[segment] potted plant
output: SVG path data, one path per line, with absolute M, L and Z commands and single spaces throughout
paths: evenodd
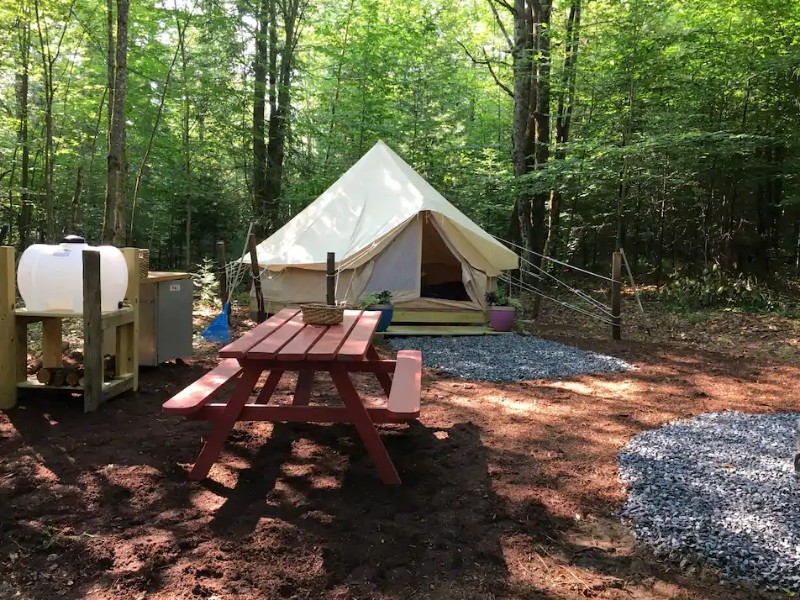
M 388 328 L 391 322 L 393 316 L 392 293 L 386 289 L 376 294 L 371 294 L 361 299 L 358 303 L 358 308 L 365 310 L 376 310 L 382 312 L 377 329 L 378 332 L 385 332 Z
M 492 329 L 496 331 L 506 332 L 512 331 L 517 309 L 520 305 L 519 301 L 508 297 L 502 290 L 498 289 L 497 291 L 487 292 L 486 299 L 489 306 L 488 310 L 489 322 Z

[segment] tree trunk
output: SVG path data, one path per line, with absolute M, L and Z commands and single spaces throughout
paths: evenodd
M 30 151 L 28 137 L 29 122 L 28 117 L 29 89 L 30 39 L 30 28 L 28 6 L 26 1 L 22 7 L 23 18 L 18 23 L 20 63 L 20 70 L 18 74 L 17 117 L 19 122 L 18 141 L 21 148 L 21 169 L 20 182 L 21 188 L 20 201 L 19 234 L 19 251 L 22 252 L 30 244 L 30 230 L 32 211 L 29 188 L 30 166 Z
M 107 0 L 106 12 L 107 40 L 106 54 L 107 72 L 107 85 L 108 89 L 107 104 L 107 131 L 111 132 L 112 122 L 114 93 L 115 79 L 114 73 L 115 59 L 114 14 L 114 0 Z M 109 136 L 107 147 L 107 151 L 110 143 L 110 137 Z
M 269 234 L 277 230 L 279 218 L 279 204 L 282 193 L 282 181 L 286 140 L 288 132 L 291 95 L 291 74 L 296 43 L 296 23 L 300 6 L 300 0 L 290 1 L 283 14 L 284 28 L 284 37 L 277 82 L 277 96 L 276 103 L 273 108 L 273 89 L 271 85 L 270 98 L 271 112 L 269 122 L 269 140 L 267 150 L 268 160 L 267 183 L 268 203 L 266 207 L 265 216 Z M 275 69 L 275 48 L 271 52 L 270 69 Z M 271 83 L 273 78 L 272 72 L 270 77 Z
M 657 287 L 661 283 L 663 276 L 664 244 L 665 228 L 666 189 L 661 193 L 658 223 L 656 249 L 656 258 L 655 256 L 656 268 L 655 277 Z
M 515 206 L 519 224 L 519 232 L 525 249 L 522 253 L 522 259 L 538 267 L 540 263 L 539 254 L 543 251 L 547 194 L 542 192 L 532 192 L 524 179 L 531 171 L 543 168 L 549 159 L 550 125 L 550 5 L 540 0 L 515 0 L 513 13 L 514 19 L 514 46 L 512 54 L 514 78 L 513 95 L 514 101 L 513 124 L 513 160 L 515 176 L 519 181 Z M 533 278 L 528 276 L 529 283 L 533 283 Z
M 267 51 L 267 40 L 269 25 L 269 12 L 267 3 L 275 0 L 261 0 L 257 17 L 258 27 L 255 46 L 254 69 L 253 140 L 253 204 L 252 211 L 256 222 L 255 226 L 257 239 L 264 239 L 264 228 L 261 220 L 266 202 L 267 156 L 265 116 L 266 111 Z
M 83 167 L 78 165 L 76 175 L 76 183 L 71 205 L 70 217 L 66 234 L 67 233 L 73 233 L 78 230 L 78 226 L 81 220 L 81 215 L 80 204 L 82 189 L 82 179 Z
M 580 34 L 581 0 L 572 0 L 566 27 L 566 45 L 561 76 L 561 83 L 558 96 L 555 130 L 556 141 L 555 160 L 560 161 L 565 159 L 567 155 L 566 145 L 569 140 L 572 113 L 574 109 L 578 54 Z M 547 256 L 559 254 L 559 246 L 561 206 L 561 191 L 556 189 L 551 191 L 548 232 L 543 254 Z
M 53 95 L 54 91 L 53 78 L 53 64 L 55 60 L 50 49 L 50 40 L 46 39 L 42 29 L 43 21 L 38 0 L 34 0 L 34 4 L 42 63 L 43 86 L 45 95 L 45 121 L 44 168 L 45 192 L 44 202 L 45 218 L 45 240 L 50 243 L 55 242 L 54 187 L 53 118 Z
M 531 6 L 526 0 L 514 0 L 514 46 L 512 55 L 514 76 L 513 95 L 514 100 L 512 134 L 514 175 L 520 181 L 533 167 L 534 134 L 529 128 L 529 118 L 531 110 L 532 52 L 533 51 L 532 24 L 533 18 Z M 531 232 L 532 228 L 532 197 L 524 184 L 519 183 L 514 208 L 517 217 L 519 235 L 523 246 L 528 250 L 533 249 Z M 534 256 L 527 250 L 522 256 L 523 260 L 534 262 Z
M 128 20 L 129 0 L 116 0 L 117 15 L 116 24 L 116 37 L 113 74 L 113 85 L 111 89 L 112 105 L 111 121 L 109 133 L 108 167 L 105 206 L 105 218 L 103 230 L 103 242 L 120 246 L 125 244 L 125 221 L 127 180 L 126 173 L 127 167 L 125 141 L 125 103 L 127 88 L 127 64 Z
M 575 81 L 577 73 L 577 64 L 579 41 L 580 13 L 580 0 L 572 0 L 566 28 L 566 45 L 557 104 L 557 113 L 555 129 L 556 141 L 555 160 L 564 160 L 567 154 L 566 145 L 568 141 L 575 95 Z M 547 235 L 542 252 L 543 257 L 559 254 L 560 223 L 561 209 L 561 190 L 553 189 L 550 193 L 548 226 Z M 533 318 L 537 318 L 540 310 L 541 296 L 534 297 L 533 310 Z M 550 262 L 543 260 L 542 269 L 550 271 Z
M 106 99 L 110 89 L 106 86 L 104 90 L 98 106 L 92 138 L 91 153 L 87 177 L 88 181 L 86 192 L 89 202 L 94 202 L 94 166 L 96 155 L 97 145 L 97 141 L 99 137 L 100 125 L 103 113 L 103 109 L 106 105 Z
M 183 100 L 183 125 L 182 138 L 184 161 L 184 194 L 186 217 L 185 240 L 185 261 L 187 269 L 191 268 L 191 243 L 192 221 L 191 182 L 191 154 L 189 130 L 191 105 L 189 95 L 188 67 L 185 40 L 185 27 L 182 31 L 179 26 L 179 47 L 181 56 L 183 85 L 184 89 Z
M 259 8 L 258 20 L 259 26 L 256 42 L 256 53 L 254 61 L 254 89 L 253 134 L 254 176 L 253 211 L 256 222 L 255 231 L 258 237 L 265 237 L 278 228 L 279 203 L 282 192 L 282 183 L 285 147 L 287 137 L 291 95 L 291 81 L 293 61 L 298 38 L 296 29 L 303 0 L 291 0 L 282 4 L 275 0 L 263 0 Z M 278 10 L 280 6 L 283 31 L 282 47 L 278 45 Z M 268 126 L 268 132 L 265 112 L 267 102 L 270 108 Z

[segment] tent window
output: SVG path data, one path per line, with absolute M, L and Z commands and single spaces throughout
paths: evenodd
M 469 297 L 462 280 L 462 267 L 460 261 L 455 257 L 441 237 L 438 231 L 432 222 L 426 220 L 423 225 L 421 269 L 421 296 L 425 298 L 443 299 L 459 301 L 470 301 Z

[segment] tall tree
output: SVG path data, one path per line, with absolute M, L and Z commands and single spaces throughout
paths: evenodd
M 53 107 L 55 90 L 54 75 L 54 67 L 59 57 L 64 39 L 76 0 L 72 0 L 67 11 L 67 18 L 63 23 L 54 50 L 51 45 L 50 30 L 47 19 L 40 8 L 40 0 L 34 0 L 34 7 L 39 40 L 45 98 L 45 134 L 44 155 L 45 199 L 44 205 L 45 213 L 45 240 L 51 243 L 54 241 L 56 228 L 54 175 L 55 167 L 53 115 Z
M 185 234 L 185 263 L 187 268 L 191 267 L 192 212 L 192 159 L 190 141 L 190 121 L 191 103 L 189 87 L 189 69 L 186 44 L 186 27 L 181 28 L 178 21 L 178 47 L 180 51 L 183 92 L 182 115 L 182 138 L 183 160 L 183 173 L 184 177 L 183 188 L 186 217 Z
M 254 144 L 254 188 L 253 210 L 259 234 L 263 237 L 274 231 L 279 225 L 279 204 L 282 193 L 286 138 L 288 133 L 291 104 L 291 90 L 296 49 L 299 39 L 299 27 L 305 6 L 305 0 L 264 0 L 259 4 L 258 27 L 254 64 L 255 82 L 253 120 Z M 267 100 L 269 109 L 268 127 L 266 120 L 266 104 Z M 279 29 L 283 36 L 279 41 Z
M 276 0 L 261 0 L 258 4 L 256 16 L 257 28 L 255 43 L 255 55 L 253 61 L 254 82 L 253 87 L 252 133 L 253 139 L 252 145 L 253 153 L 253 193 L 252 210 L 258 225 L 258 235 L 262 237 L 267 224 L 260 220 L 268 213 L 267 171 L 266 105 L 268 49 L 268 33 L 270 29 L 270 8 Z
M 30 33 L 30 18 L 28 2 L 24 0 L 20 5 L 20 11 L 17 21 L 17 31 L 19 66 L 17 74 L 17 99 L 18 143 L 21 150 L 20 197 L 20 214 L 18 222 L 19 230 L 19 248 L 20 252 L 30 244 L 30 231 L 32 216 L 32 206 L 30 196 L 30 158 L 29 125 Z
M 488 0 L 494 16 L 511 48 L 513 79 L 513 99 L 512 150 L 514 173 L 517 180 L 517 192 L 512 214 L 511 230 L 523 245 L 523 260 L 538 266 L 545 242 L 545 222 L 548 191 L 532 184 L 532 175 L 545 168 L 550 156 L 551 127 L 550 123 L 551 19 L 551 0 L 514 0 L 513 6 L 504 0 Z M 498 6 L 510 12 L 513 20 L 513 40 L 508 34 L 498 10 Z M 499 84 L 496 74 L 492 70 L 492 75 Z
M 122 246 L 125 242 L 125 225 L 127 182 L 127 174 L 125 120 L 125 106 L 127 91 L 128 18 L 129 6 L 128 0 L 116 0 L 116 28 L 115 35 L 109 31 L 109 40 L 115 39 L 114 45 L 109 41 L 109 65 L 113 64 L 113 81 L 109 88 L 110 105 L 111 109 L 108 134 L 108 162 L 103 235 L 103 242 Z M 108 4 L 109 15 L 113 8 L 111 0 Z M 109 25 L 114 21 L 109 18 Z

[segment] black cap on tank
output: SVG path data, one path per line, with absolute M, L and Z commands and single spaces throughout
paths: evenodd
M 75 235 L 70 234 L 65 236 L 61 239 L 61 243 L 76 244 L 81 244 L 85 243 L 85 239 L 81 236 Z

